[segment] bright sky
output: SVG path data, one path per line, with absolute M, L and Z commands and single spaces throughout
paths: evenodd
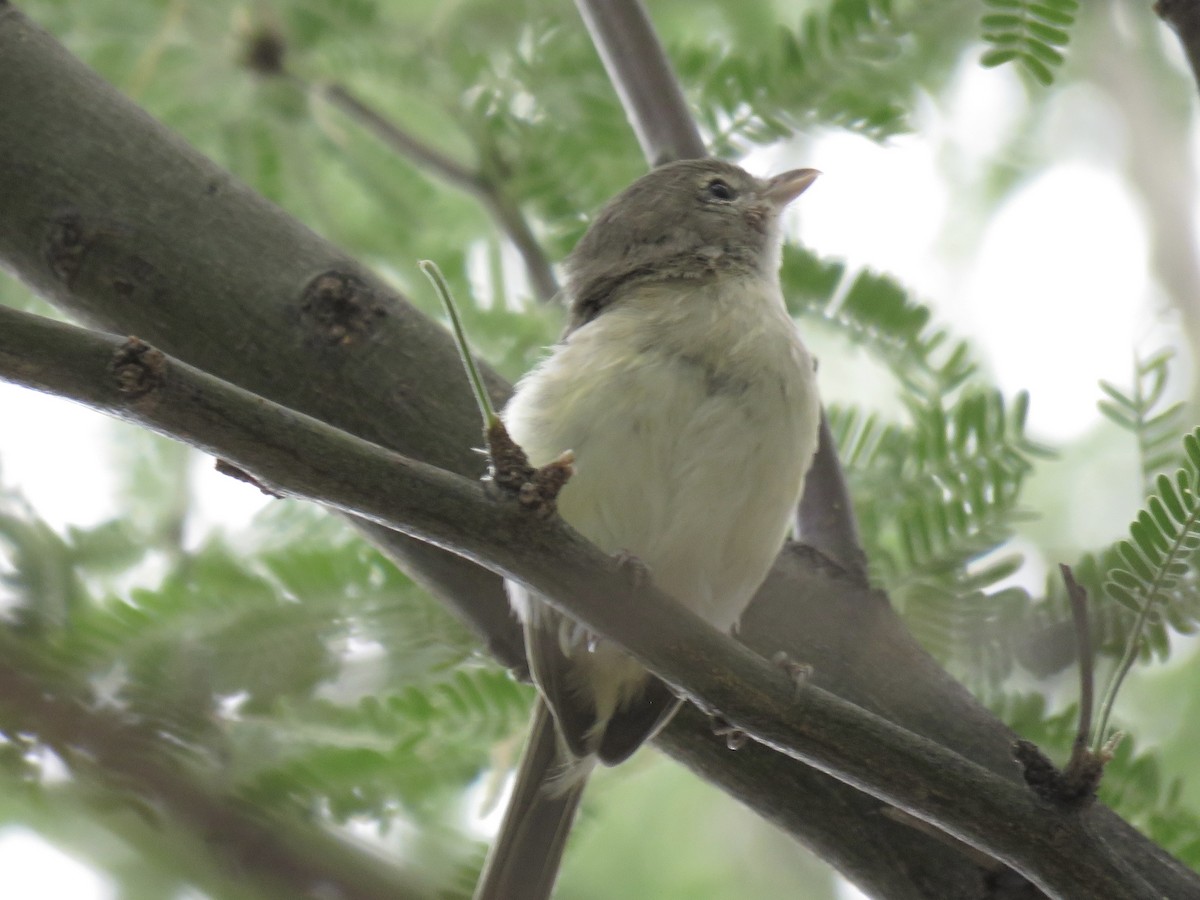
M 826 173 L 797 204 L 800 238 L 820 253 L 895 275 L 933 306 L 955 333 L 972 337 L 1005 390 L 1035 389 L 1030 421 L 1034 432 L 1056 443 L 1078 437 L 1096 424 L 1097 380 L 1128 383 L 1134 350 L 1148 352 L 1162 347 L 1169 332 L 1156 311 L 1158 298 L 1149 276 L 1141 213 L 1116 171 L 1118 145 L 1110 156 L 1064 143 L 1055 166 L 1022 187 L 981 234 L 957 239 L 946 227 L 956 216 L 955 199 L 939 169 L 950 153 L 966 171 L 995 153 L 1023 90 L 1010 70 L 986 71 L 968 63 L 946 109 L 925 108 L 917 134 L 882 146 L 842 133 L 822 139 L 802 161 L 784 150 L 758 154 L 746 164 L 759 175 L 807 164 Z M 0 430 L 0 482 L 19 488 L 38 513 L 55 526 L 95 524 L 115 514 L 114 483 L 105 449 L 116 425 L 82 408 L 0 383 L 0 422 L 26 424 Z M 23 828 L 0 829 L 0 863 L 7 900 L 110 900 L 112 885 Z M 210 460 L 198 464 L 196 491 L 200 523 L 243 522 L 267 501 L 257 490 L 213 473 Z M 1072 123 L 1070 107 L 1059 127 L 1065 134 L 1094 127 L 1095 108 L 1081 104 L 1089 122 Z

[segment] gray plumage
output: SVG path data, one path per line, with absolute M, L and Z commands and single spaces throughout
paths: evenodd
M 503 416 L 510 432 L 538 466 L 569 449 L 575 453 L 575 474 L 558 498 L 561 517 L 606 552 L 627 553 L 645 563 L 656 585 L 719 628 L 730 631 L 760 584 L 785 538 L 816 445 L 819 410 L 813 364 L 784 307 L 779 285 L 779 213 L 817 177 L 813 170 L 798 170 L 764 181 L 727 162 L 698 159 L 664 166 L 636 181 L 602 210 L 566 262 L 570 320 L 564 340 L 519 385 Z M 540 900 L 553 885 L 553 872 L 530 878 L 539 854 L 556 867 L 579 792 L 594 760 L 619 763 L 662 727 L 679 704 L 670 689 L 610 642 L 596 637 L 519 584 L 509 584 L 510 599 L 525 628 L 530 667 L 558 732 L 556 759 L 540 774 L 524 767 L 498 842 L 506 859 L 489 861 L 477 898 Z M 544 810 L 552 803 L 560 809 L 553 828 Z M 550 718 L 539 714 L 534 724 L 549 729 Z M 530 742 L 545 752 L 545 734 Z

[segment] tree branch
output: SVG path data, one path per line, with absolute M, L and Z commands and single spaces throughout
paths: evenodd
M 6 61 L 0 96 L 0 261 L 58 306 L 109 331 L 139 334 L 191 364 L 371 441 L 448 470 L 476 477 L 483 465 L 470 448 L 479 442 L 478 417 L 446 331 L 425 319 L 373 274 L 222 171 L 118 93 L 10 7 L 0 6 L 0 57 Z M 922 652 L 884 600 L 801 550 L 784 553 L 743 621 L 739 637 L 766 657 L 780 649 L 815 668 L 814 682 L 1011 779 L 1017 775 L 1008 754 L 1013 734 Z M 971 896 L 959 888 L 981 882 L 986 874 L 955 850 L 877 814 L 879 802 L 778 754 L 750 748 L 735 755 L 719 748 L 694 718 L 679 717 L 662 739 L 671 753 L 825 854 L 853 880 L 883 897 Z M 355 523 L 417 580 L 471 621 L 494 653 L 509 666 L 523 658 L 519 631 L 509 613 L 498 577 L 451 554 L 359 519 Z M 1114 855 L 1132 866 L 1165 896 L 1186 896 L 1197 889 L 1194 875 L 1106 809 L 1094 807 L 1089 821 Z M 503 404 L 509 386 L 485 370 L 495 403 Z
M 401 456 L 271 402 L 169 358 L 134 338 L 126 341 L 12 310 L 0 310 L 0 378 L 69 398 L 180 439 L 231 461 L 280 493 L 320 503 L 450 549 L 549 598 L 556 607 L 619 644 L 705 710 L 720 716 L 764 744 L 827 773 L 1010 865 L 1053 896 L 1156 898 L 1158 894 L 1091 835 L 1087 814 L 1065 815 L 1039 804 L 1033 794 L 942 747 L 813 685 L 798 688 L 784 673 L 642 579 L 631 579 L 620 562 L 602 553 L 558 520 L 528 515 L 517 503 L 489 500 L 482 485 Z
M 640 0 L 576 0 L 577 7 L 603 63 L 627 113 L 644 155 L 652 168 L 675 160 L 701 158 L 708 155 L 702 138 L 689 112 L 680 86 Z
M 211 163 L 90 71 L 12 7 L 0 6 L 0 53 L 7 70 L 0 87 L 0 193 L 0 261 L 45 298 L 84 321 L 106 330 L 144 335 L 164 350 L 257 393 L 287 400 L 288 405 L 370 440 L 452 471 L 477 475 L 483 464 L 471 448 L 479 442 L 479 421 L 453 345 L 442 327 L 421 314 L 377 276 Z M 356 524 L 418 583 L 462 615 L 498 659 L 519 669 L 524 659 L 523 638 L 510 613 L 500 579 L 420 541 L 365 523 Z M 511 388 L 485 365 L 482 370 L 497 405 L 502 405 Z M 280 359 L 305 359 L 294 378 Z
M 1194 360 L 1200 358 L 1200 263 L 1196 251 L 1197 220 L 1190 199 L 1195 193 L 1197 178 L 1190 141 L 1188 102 L 1182 94 L 1165 88 L 1174 83 L 1174 67 L 1161 53 L 1161 28 L 1150 16 L 1123 16 L 1121 7 L 1106 6 L 1103 15 L 1081 17 L 1074 42 L 1079 60 L 1085 64 L 1093 84 L 1104 89 L 1121 121 L 1126 148 L 1121 155 L 1123 171 L 1145 210 L 1143 231 L 1149 243 L 1150 269 L 1180 318 L 1179 325 Z M 1200 4 L 1195 0 L 1165 0 L 1155 8 L 1178 35 L 1195 73 L 1200 44 Z M 1191 397 L 1200 396 L 1200 372 L 1192 373 Z
M 65 689 L 43 661 L 44 654 L 32 653 L 23 642 L 10 637 L 0 628 L 0 702 L 5 730 L 34 735 L 69 765 L 76 777 L 84 776 L 141 798 L 147 804 L 142 812 L 156 817 L 168 812 L 171 825 L 183 825 L 197 845 L 196 854 L 211 857 L 229 877 L 240 876 L 287 897 L 322 897 L 333 893 L 348 900 L 403 900 L 433 897 L 431 886 L 330 834 L 292 820 L 266 815 L 220 789 L 180 759 L 181 748 L 168 745 L 153 724 L 133 721 L 112 710 L 98 710 L 88 704 L 84 695 Z
M 447 182 L 475 196 L 486 208 L 521 255 L 531 284 L 537 297 L 545 303 L 557 296 L 559 287 L 551 266 L 520 209 L 494 180 L 467 168 L 403 129 L 361 101 L 342 85 L 328 84 L 318 90 L 319 95 L 371 132 L 394 151 L 436 174 Z M 306 84 L 298 78 L 294 78 L 299 84 Z
M 284 78 L 301 90 L 321 97 L 375 136 L 393 151 L 478 199 L 487 209 L 521 254 L 534 294 L 544 302 L 552 300 L 559 290 L 551 265 L 517 204 L 510 199 L 496 179 L 483 172 L 475 172 L 404 129 L 365 103 L 341 84 L 327 84 L 317 87 L 288 69 L 287 61 L 288 46 L 284 35 L 272 25 L 261 25 L 247 36 L 243 62 L 248 69 L 265 78 Z

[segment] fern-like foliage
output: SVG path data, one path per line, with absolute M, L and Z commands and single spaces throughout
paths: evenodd
M 1062 65 L 1064 58 L 1062 50 L 1069 42 L 1069 29 L 1074 23 L 1079 0 L 983 0 L 992 11 L 982 16 L 983 39 L 993 46 L 981 57 L 981 64 L 990 68 L 1014 61 L 1042 85 L 1050 85 L 1054 78 L 1054 69 Z
M 773 34 L 756 35 L 755 46 L 717 46 L 712 43 L 671 48 L 683 81 L 693 89 L 702 125 L 715 154 L 735 154 L 747 144 L 767 144 L 818 124 L 832 125 L 877 139 L 908 129 L 908 113 L 920 84 L 934 73 L 949 66 L 957 54 L 958 17 L 964 12 L 957 4 L 908 3 L 903 0 L 838 0 L 806 14 L 795 27 L 779 26 Z
M 924 647 L 963 672 L 994 684 L 1011 669 L 1015 649 L 1009 640 L 1029 602 L 1024 591 L 999 586 L 1022 565 L 1019 554 L 988 556 L 1008 542 L 1022 516 L 1020 493 L 1035 461 L 1047 451 L 1026 435 L 1027 395 L 1010 399 L 979 381 L 970 347 L 935 324 L 932 312 L 889 277 L 866 271 L 850 274 L 843 263 L 824 261 L 807 252 L 788 250 L 781 273 L 793 313 L 833 329 L 854 346 L 866 349 L 893 374 L 904 414 L 901 422 L 858 408 L 830 407 L 830 423 L 850 483 L 874 578 L 886 586 Z
M 1020 505 L 1021 488 L 1042 450 L 1025 435 L 1026 398 L 1020 394 L 1011 407 L 998 392 L 977 387 L 955 395 L 948 410 L 937 404 L 909 407 L 909 424 L 880 426 L 877 418 L 835 407 L 829 413 L 855 492 L 857 513 L 868 541 L 873 576 L 886 585 L 918 639 L 935 655 L 993 683 L 1011 669 L 1012 651 L 1003 641 L 1028 605 L 1024 591 L 996 587 L 1012 576 L 1022 561 L 1019 554 L 987 555 L 1006 543 L 1024 514 Z
M 876 358 L 887 366 L 903 388 L 916 402 L 939 401 L 964 384 L 978 369 L 965 342 L 952 340 L 947 331 L 932 324 L 933 314 L 927 306 L 913 299 L 900 284 L 888 276 L 864 270 L 850 276 L 843 262 L 822 260 L 808 251 L 788 248 L 780 274 L 793 314 L 816 319 L 842 333 L 852 345 L 868 348 Z
M 1104 396 L 1099 402 L 1101 413 L 1137 441 L 1141 490 L 1148 503 L 1131 528 L 1131 539 L 1081 556 L 1071 567 L 1076 579 L 1092 598 L 1116 597 L 1117 602 L 1091 604 L 1090 619 L 1093 646 L 1100 658 L 1120 659 L 1125 655 L 1131 633 L 1138 630 L 1137 657 L 1143 660 L 1168 657 L 1171 631 L 1187 632 L 1192 630 L 1198 587 L 1193 571 L 1182 571 L 1175 586 L 1161 586 L 1162 603 L 1149 616 L 1142 616 L 1141 598 L 1134 597 L 1136 572 L 1126 557 L 1138 550 L 1133 531 L 1146 539 L 1148 528 L 1176 527 L 1164 498 L 1173 500 L 1184 515 L 1177 470 L 1187 459 L 1181 437 L 1184 433 L 1184 404 L 1170 401 L 1170 372 L 1175 354 L 1165 349 L 1145 360 L 1135 359 L 1133 385 L 1126 390 L 1107 382 L 1099 383 Z M 1048 575 L 1042 599 L 1028 608 L 1025 635 L 1017 638 L 1016 651 L 1024 668 L 1042 678 L 1075 662 L 1075 644 L 1071 608 L 1057 572 Z
M 1098 402 L 1104 416 L 1135 437 L 1138 447 L 1144 495 L 1148 496 L 1154 489 L 1157 475 L 1179 465 L 1181 453 L 1178 438 L 1183 431 L 1183 414 L 1186 405 L 1182 402 L 1167 403 L 1170 366 L 1175 352 L 1168 349 L 1156 353 L 1146 360 L 1135 359 L 1133 389 L 1127 393 L 1109 382 L 1101 381 L 1100 386 L 1106 397 Z
M 317 697 L 282 704 L 264 719 L 247 718 L 232 727 L 234 738 L 243 750 L 231 762 L 245 796 L 257 804 L 277 807 L 297 804 L 308 810 L 328 808 L 337 822 L 352 816 L 369 816 L 385 828 L 401 809 L 408 818 L 430 819 L 439 815 L 446 792 L 460 792 L 478 776 L 490 745 L 516 731 L 527 719 L 531 692 L 495 668 L 450 668 L 410 684 L 398 693 L 365 695 L 357 704 L 337 703 Z
M 1130 539 L 1120 541 L 1115 547 L 1121 562 L 1109 570 L 1104 587 L 1108 596 L 1135 614 L 1134 624 L 1128 635 L 1124 652 L 1110 680 L 1101 704 L 1095 738 L 1097 745 L 1106 739 L 1107 724 L 1122 683 L 1140 653 L 1146 625 L 1156 619 L 1167 619 L 1176 630 L 1187 633 L 1195 630 L 1200 619 L 1200 579 L 1191 563 L 1200 544 L 1200 499 L 1197 495 L 1200 482 L 1200 427 L 1183 439 L 1185 464 L 1172 478 L 1164 474 L 1156 480 L 1157 491 L 1130 526 Z

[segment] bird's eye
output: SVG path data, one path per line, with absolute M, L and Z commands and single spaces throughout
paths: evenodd
M 711 181 L 707 184 L 706 189 L 708 196 L 713 199 L 721 201 L 732 201 L 736 196 L 736 192 L 728 183 L 723 180 L 718 178 Z

